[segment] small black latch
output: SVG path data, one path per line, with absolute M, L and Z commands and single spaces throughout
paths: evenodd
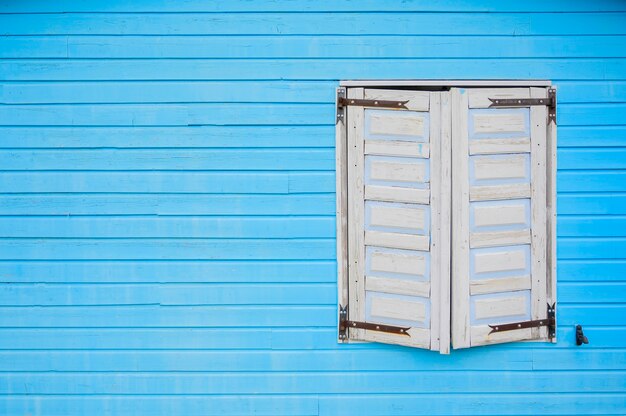
M 340 305 L 339 320 L 339 339 L 344 342 L 347 338 L 347 328 L 346 324 L 347 318 L 347 307 L 348 306 L 344 307 Z
M 576 328 L 576 345 L 579 346 L 583 344 L 588 344 L 589 342 L 587 337 L 585 336 L 581 325 L 577 325 Z

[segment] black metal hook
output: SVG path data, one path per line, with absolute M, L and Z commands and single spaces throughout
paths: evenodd
M 577 325 L 576 328 L 576 345 L 579 346 L 583 344 L 588 344 L 589 342 L 587 337 L 585 336 L 581 325 Z

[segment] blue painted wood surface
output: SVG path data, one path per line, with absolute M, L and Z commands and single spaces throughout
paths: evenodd
M 129 0 L 0 1 L 0 347 L 0 415 L 435 415 L 626 414 L 626 40 L 626 3 L 620 0 L 432 1 L 320 0 L 203 1 Z M 375 344 L 336 344 L 334 121 L 334 88 L 340 79 L 360 78 L 552 79 L 559 89 L 558 210 L 558 344 L 524 343 L 476 348 L 442 356 L 426 351 Z M 591 344 L 579 348 L 574 345 L 574 324 L 582 324 Z

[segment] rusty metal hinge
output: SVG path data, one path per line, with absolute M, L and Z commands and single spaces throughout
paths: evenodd
M 544 105 L 548 107 L 548 122 L 554 122 L 556 125 L 556 108 L 557 104 L 556 93 L 556 89 L 552 88 L 548 88 L 548 98 L 490 98 L 488 99 L 492 102 L 489 108 L 508 107 L 523 107 L 539 105 Z
M 343 88 L 337 88 L 337 122 L 345 120 L 345 108 L 348 106 L 355 106 L 374 107 L 385 108 L 408 109 L 406 105 L 410 100 L 402 101 L 395 101 L 371 99 L 352 99 L 346 98 L 346 90 Z
M 555 308 L 555 304 L 551 305 L 547 304 L 547 318 L 545 319 L 526 321 L 513 323 L 501 324 L 488 325 L 491 329 L 490 334 L 497 332 L 501 332 L 527 328 L 532 328 L 544 326 L 548 326 L 548 338 L 552 339 L 555 337 L 556 327 Z
M 347 319 L 347 307 L 340 307 L 339 339 L 343 340 L 347 338 L 347 328 L 353 328 L 364 329 L 374 331 L 390 333 L 400 335 L 410 336 L 409 331 L 411 327 L 401 327 L 383 324 L 365 322 L 353 321 Z

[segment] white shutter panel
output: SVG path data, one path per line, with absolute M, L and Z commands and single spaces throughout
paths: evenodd
M 408 335 L 368 329 L 349 328 L 349 339 L 397 344 L 449 352 L 449 265 L 450 187 L 450 114 L 448 102 L 449 93 L 351 88 L 347 98 L 381 100 L 408 101 L 406 109 L 348 106 L 347 116 L 348 270 L 349 321 L 407 328 Z
M 487 108 L 492 104 L 489 98 L 546 98 L 546 88 L 511 88 L 507 89 L 452 89 L 453 145 L 452 157 L 453 169 L 452 306 L 452 329 L 453 347 L 458 348 L 531 339 L 548 339 L 547 326 L 492 332 L 492 325 L 547 319 L 547 305 L 554 302 L 553 236 L 554 210 L 553 182 L 551 178 L 553 149 L 552 127 L 547 126 L 547 107 L 536 105 L 518 108 Z

